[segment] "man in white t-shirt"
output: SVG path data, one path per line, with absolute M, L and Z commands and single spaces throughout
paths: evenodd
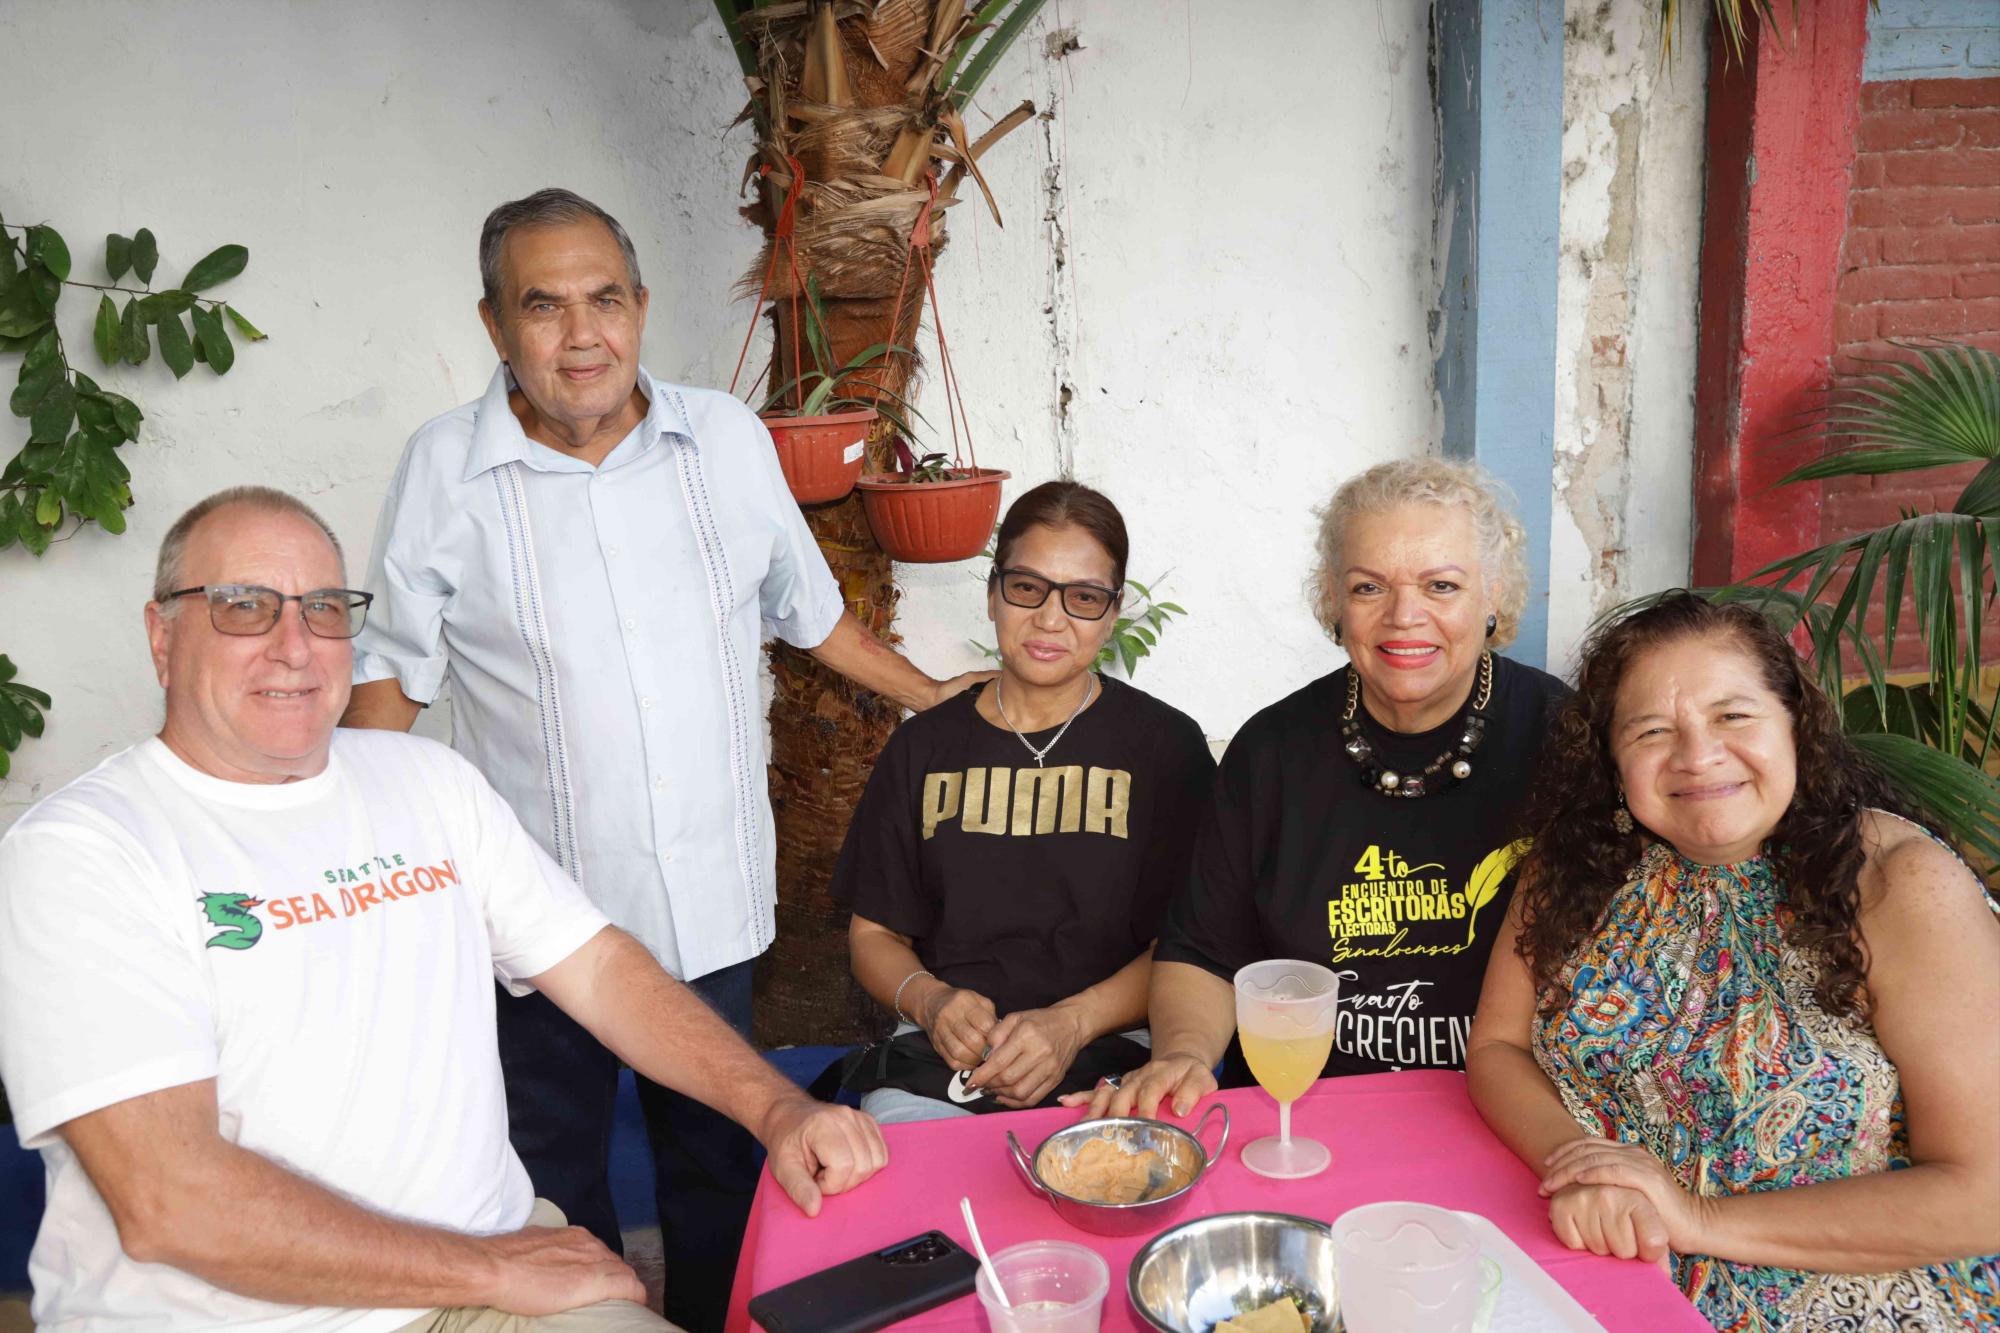
M 635 1068 L 736 1118 L 768 1147 L 773 1174 L 805 1211 L 876 1172 L 887 1158 L 872 1120 L 807 1099 L 590 904 L 472 767 L 445 747 L 395 733 L 334 730 L 350 692 L 351 642 L 369 599 L 347 589 L 337 541 L 312 511 L 280 492 L 240 487 L 199 504 L 167 533 L 145 622 L 167 709 L 161 734 L 113 757 L 31 809 L 0 841 L 0 1065 L 23 1144 L 44 1151 L 50 1196 L 30 1265 L 42 1329 L 509 1330 L 573 1333 L 665 1328 L 628 1266 L 536 1199 L 508 1137 L 490 979 L 546 995 Z

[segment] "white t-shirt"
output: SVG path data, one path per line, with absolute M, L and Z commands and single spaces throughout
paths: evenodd
M 168 1330 L 222 1327 L 273 1331 L 395 1329 L 421 1312 L 288 1307 L 234 1295 L 168 1265 L 137 1263 L 124 1254 L 106 1206 L 56 1127 L 134 1096 L 213 1077 L 223 1137 L 384 1214 L 476 1234 L 518 1229 L 533 1205 L 530 1182 L 510 1144 L 495 1033 L 493 975 L 515 990 L 577 949 L 607 924 L 472 767 L 446 747 L 397 733 L 339 730 L 321 775 L 277 786 L 228 783 L 191 769 L 155 738 L 123 752 L 33 807 L 0 841 L 0 1067 L 23 1144 L 44 1152 L 49 1200 L 29 1265 L 41 1329 Z

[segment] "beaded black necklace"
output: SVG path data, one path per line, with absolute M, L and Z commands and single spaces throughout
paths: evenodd
M 1358 718 L 1361 694 L 1359 674 L 1351 664 L 1348 669 L 1347 696 L 1342 722 L 1343 750 L 1358 765 L 1361 785 L 1388 797 L 1415 799 L 1446 789 L 1470 777 L 1473 770 L 1470 759 L 1483 741 L 1488 724 L 1484 712 L 1492 698 L 1493 654 L 1489 651 L 1482 653 L 1478 686 L 1463 728 L 1453 745 L 1415 774 L 1402 775 L 1382 765 Z

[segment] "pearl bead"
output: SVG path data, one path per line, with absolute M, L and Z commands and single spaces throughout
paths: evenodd
M 1400 778 L 1394 771 L 1385 771 L 1380 776 L 1379 783 L 1383 790 L 1395 790 L 1400 784 Z
M 1453 776 L 1461 780 L 1468 778 L 1473 768 L 1468 762 L 1462 759 L 1453 763 L 1451 770 Z

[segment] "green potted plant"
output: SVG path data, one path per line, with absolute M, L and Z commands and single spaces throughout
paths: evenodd
M 803 505 L 843 499 L 854 487 L 865 460 L 866 441 L 878 420 L 885 420 L 907 436 L 909 427 L 895 408 L 908 408 L 908 403 L 882 383 L 891 355 L 907 351 L 887 343 L 871 344 L 843 363 L 835 364 L 816 276 L 807 280 L 803 342 L 813 362 L 772 390 L 758 411 L 771 436 L 792 496 Z
M 860 490 L 867 519 L 879 545 L 895 560 L 906 563 L 947 563 L 975 557 L 989 545 L 999 517 L 1002 482 L 1010 476 L 1009 471 L 962 465 L 943 453 L 929 453 L 907 464 L 904 470 L 859 478 L 855 485 Z M 907 456 L 907 448 L 898 440 L 898 452 Z

